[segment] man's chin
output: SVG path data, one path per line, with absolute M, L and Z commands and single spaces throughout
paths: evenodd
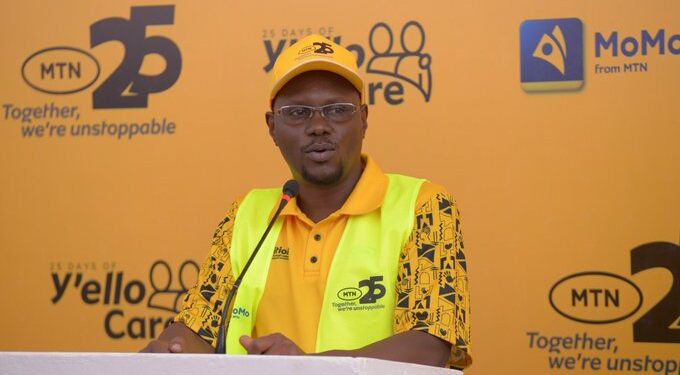
M 343 171 L 343 167 L 341 166 L 334 168 L 331 170 L 321 170 L 326 168 L 316 169 L 318 168 L 310 169 L 303 166 L 302 171 L 302 176 L 304 180 L 310 183 L 317 185 L 321 185 L 328 186 L 333 185 L 339 182 L 342 176 Z

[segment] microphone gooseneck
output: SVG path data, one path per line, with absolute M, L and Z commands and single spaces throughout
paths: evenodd
M 269 222 L 264 232 L 251 255 L 247 261 L 228 294 L 222 310 L 220 325 L 218 332 L 217 343 L 215 351 L 216 354 L 226 354 L 226 333 L 229 323 L 225 322 L 230 308 L 231 302 L 235 293 L 239 287 L 247 271 L 276 220 L 287 203 L 298 194 L 299 188 L 299 183 L 295 180 L 288 180 L 283 186 L 281 199 L 278 208 Z

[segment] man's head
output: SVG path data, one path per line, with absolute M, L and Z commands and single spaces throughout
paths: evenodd
M 274 71 L 280 74 L 274 76 L 271 98 L 272 111 L 265 115 L 270 134 L 283 155 L 295 179 L 317 185 L 336 185 L 352 177 L 358 178 L 361 172 L 361 147 L 367 124 L 368 106 L 362 105 L 363 83 L 358 77 L 354 55 L 342 47 L 318 36 L 312 36 L 302 40 L 283 52 L 275 64 Z M 310 57 L 299 59 L 294 58 L 309 51 L 308 45 L 314 45 L 318 48 L 331 54 L 346 53 L 344 60 L 350 62 L 341 64 L 326 57 Z M 346 66 L 353 65 L 353 69 Z

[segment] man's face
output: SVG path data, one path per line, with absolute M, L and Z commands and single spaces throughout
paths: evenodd
M 367 108 L 361 105 L 359 94 L 352 84 L 338 75 L 323 71 L 312 71 L 301 74 L 290 81 L 280 90 L 273 104 L 274 113 L 283 106 L 302 105 L 317 107 L 337 103 L 351 103 L 356 105 L 358 109 L 347 121 L 336 122 L 322 117 L 318 111 L 313 114 L 312 118 L 299 124 L 290 124 L 281 115 L 269 112 L 265 115 L 270 134 L 284 157 L 295 179 L 319 185 L 334 185 L 344 180 L 352 171 L 356 172 L 361 170 L 361 148 L 367 125 Z

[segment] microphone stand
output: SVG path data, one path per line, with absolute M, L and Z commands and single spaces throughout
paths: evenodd
M 298 183 L 294 180 L 290 180 L 284 185 L 283 196 L 275 213 L 269 223 L 251 255 L 247 261 L 228 294 L 221 315 L 221 323 L 218 332 L 217 343 L 215 351 L 216 354 L 226 354 L 226 342 L 225 337 L 229 322 L 226 321 L 227 315 L 230 308 L 231 302 L 236 291 L 239 287 L 247 271 L 276 220 L 285 206 L 297 194 L 298 188 Z

